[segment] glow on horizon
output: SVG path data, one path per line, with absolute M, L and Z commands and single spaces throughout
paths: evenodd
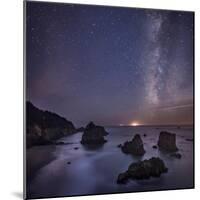
M 142 125 L 138 122 L 135 121 L 130 124 L 132 126 L 137 126 Z

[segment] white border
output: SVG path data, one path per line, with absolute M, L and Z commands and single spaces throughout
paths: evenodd
M 0 122 L 1 126 L 0 133 L 1 134 L 0 153 L 1 162 L 0 167 L 0 186 L 1 190 L 0 195 L 1 199 L 19 199 L 22 195 L 23 186 L 22 181 L 23 173 L 22 168 L 23 136 L 23 20 L 23 4 L 22 0 L 1 1 L 0 20 L 1 27 L 0 34 L 0 56 L 0 89 L 1 93 L 0 102 Z M 114 200 L 135 198 L 139 200 L 142 199 L 167 200 L 177 198 L 184 200 L 192 198 L 195 199 L 200 193 L 200 174 L 199 170 L 200 166 L 200 159 L 198 155 L 200 151 L 200 118 L 199 111 L 200 93 L 199 89 L 200 83 L 200 70 L 199 66 L 200 62 L 198 55 L 200 55 L 199 47 L 200 23 L 200 8 L 198 0 L 125 0 L 73 0 L 69 1 L 63 0 L 55 0 L 52 2 L 67 2 L 104 5 L 125 6 L 131 7 L 152 8 L 164 9 L 181 10 L 195 11 L 195 30 L 196 28 L 195 47 L 196 56 L 195 67 L 196 76 L 195 83 L 196 89 L 195 93 L 196 99 L 196 128 L 195 135 L 196 143 L 195 150 L 197 155 L 195 159 L 196 169 L 195 173 L 196 177 L 196 189 L 190 190 L 165 191 L 159 192 L 130 193 L 126 194 L 105 195 L 78 197 L 71 197 L 67 199 L 73 199 L 78 198 L 84 200 L 88 199 L 105 200 L 112 198 Z M 185 177 L 187 180 L 187 173 Z

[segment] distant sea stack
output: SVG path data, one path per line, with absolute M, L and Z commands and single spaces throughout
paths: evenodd
M 136 134 L 132 140 L 133 141 L 128 141 L 124 143 L 124 144 L 121 148 L 124 153 L 129 154 L 135 155 L 137 156 L 141 156 L 145 154 L 145 151 L 143 146 L 143 142 L 139 134 Z
M 152 157 L 151 159 L 137 162 L 135 163 L 133 163 L 129 166 L 127 171 L 118 175 L 117 182 L 118 184 L 122 184 L 126 183 L 129 179 L 148 179 L 151 177 L 161 177 L 159 176 L 163 173 L 166 173 L 168 170 L 164 163 L 160 158 L 156 157 Z
M 108 135 L 108 132 L 105 131 L 104 127 L 95 125 L 93 122 L 90 122 L 86 127 L 84 130 L 84 132 L 82 136 L 81 143 L 84 144 L 102 144 L 106 142 L 106 139 L 105 141 L 104 136 Z
M 158 146 L 160 150 L 163 150 L 169 152 L 174 152 L 178 150 L 177 146 L 176 145 L 176 134 L 164 131 L 163 131 L 161 132 L 160 133 L 158 142 Z
M 52 112 L 46 111 L 41 110 L 35 107 L 32 103 L 27 101 L 26 104 L 26 123 L 27 143 L 27 147 L 30 147 L 36 145 L 50 144 L 54 140 L 69 134 L 75 133 L 76 131 L 75 127 L 74 127 L 73 123 L 58 115 Z

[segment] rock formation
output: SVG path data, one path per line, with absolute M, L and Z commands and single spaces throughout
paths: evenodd
M 127 171 L 123 173 L 119 174 L 117 181 L 118 184 L 126 183 L 129 179 L 148 179 L 151 177 L 161 177 L 159 176 L 163 173 L 166 173 L 168 170 L 165 165 L 163 161 L 159 158 L 152 157 L 151 159 L 137 162 L 138 163 L 133 163 L 129 166 Z
M 177 146 L 176 145 L 176 134 L 168 132 L 163 131 L 161 132 L 160 133 L 158 142 L 158 146 L 160 150 L 163 150 L 169 152 L 174 152 L 178 150 Z
M 100 126 L 96 126 L 93 122 L 90 122 L 86 127 L 82 136 L 81 143 L 84 144 L 102 144 L 106 142 L 106 139 L 105 141 L 104 136 L 108 135 L 109 134 L 105 131 L 104 127 Z
M 37 108 L 31 103 L 27 101 L 26 106 L 26 132 L 27 136 L 26 138 L 27 148 L 36 145 L 50 144 L 55 140 L 63 136 L 77 132 L 74 126 L 71 122 L 60 116 L 54 113 L 48 111 L 44 111 Z
M 144 155 L 145 151 L 144 149 L 142 140 L 139 134 L 136 134 L 134 138 L 133 137 L 132 141 L 128 141 L 124 143 L 124 144 L 121 148 L 124 153 L 128 154 L 137 155 L 135 156 L 140 156 Z

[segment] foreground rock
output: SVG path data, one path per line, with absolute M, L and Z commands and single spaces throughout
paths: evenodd
M 86 127 L 84 130 L 84 132 L 82 136 L 81 143 L 84 144 L 102 144 L 106 142 L 106 139 L 105 141 L 104 136 L 108 135 L 109 134 L 105 131 L 104 127 L 100 126 L 96 126 L 93 122 L 90 122 Z
M 129 166 L 127 171 L 123 173 L 119 174 L 117 181 L 118 184 L 122 184 L 126 183 L 129 179 L 138 179 L 136 180 L 143 179 L 148 179 L 151 177 L 161 177 L 159 176 L 163 173 L 166 173 L 168 170 L 165 165 L 163 161 L 159 158 L 152 157 L 151 159 L 137 162 L 138 163 L 133 163 Z
M 158 145 L 159 149 L 169 152 L 174 152 L 178 150 L 177 146 L 176 145 L 176 134 L 168 132 L 163 131 L 161 132 L 160 133 L 158 143 Z
M 121 148 L 124 153 L 129 154 L 140 156 L 144 155 L 145 151 L 144 149 L 142 140 L 139 134 L 136 134 L 132 141 L 128 141 L 124 143 L 124 144 Z
M 54 113 L 48 111 L 44 111 L 37 108 L 31 103 L 27 101 L 26 106 L 26 131 L 27 135 L 26 140 L 27 148 L 37 145 L 51 144 L 54 141 L 59 138 L 76 132 L 76 130 L 73 124 L 73 123 L 58 115 Z

